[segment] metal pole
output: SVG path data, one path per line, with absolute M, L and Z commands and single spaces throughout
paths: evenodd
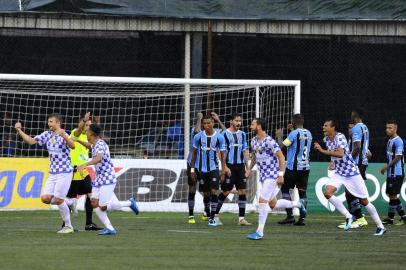
M 295 114 L 300 113 L 301 109 L 301 83 L 299 80 L 295 86 L 294 97 L 294 112 Z
M 190 84 L 185 84 L 184 107 L 184 158 L 187 158 L 190 142 Z M 189 32 L 186 32 L 185 37 L 185 55 L 184 57 L 185 59 L 184 63 L 185 79 L 189 79 L 190 77 L 191 53 L 191 36 Z
M 212 31 L 212 24 L 210 20 L 208 22 L 208 29 L 207 38 L 208 42 L 207 47 L 207 78 L 210 79 L 212 78 L 212 52 L 213 48 Z M 211 93 L 211 89 L 209 88 L 207 103 L 207 109 L 208 113 L 212 111 L 213 111 L 213 98 Z

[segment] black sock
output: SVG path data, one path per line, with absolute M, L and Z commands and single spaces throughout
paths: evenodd
M 210 196 L 206 196 L 206 194 L 203 199 L 204 205 L 204 211 L 206 214 L 206 216 L 209 216 L 210 214 Z
M 405 216 L 405 212 L 403 208 L 402 204 L 399 198 L 395 201 L 397 202 L 396 209 L 396 210 L 400 216 L 401 217 L 403 218 Z
M 308 202 L 307 198 L 307 194 L 306 190 L 300 190 L 299 188 L 298 192 L 299 194 L 299 198 L 303 201 L 304 205 L 304 206 L 307 210 L 307 202 Z M 303 219 L 306 218 L 301 216 L 302 220 Z
M 189 216 L 193 216 L 194 214 L 195 198 L 195 193 L 189 193 L 188 196 L 188 204 L 189 212 Z
M 220 214 L 219 213 L 224 202 L 227 197 L 222 193 L 220 193 L 218 197 L 218 202 L 216 210 L 216 214 Z
M 394 200 L 390 199 L 388 207 L 388 218 L 393 219 L 394 219 L 398 203 L 397 204 L 397 199 Z
M 218 198 L 216 194 L 212 194 L 210 198 L 210 205 L 211 209 L 210 214 L 210 218 L 213 219 L 215 215 L 217 208 L 218 202 Z
M 293 218 L 293 209 L 291 208 L 286 208 L 285 210 L 287 214 L 288 219 L 289 218 Z M 291 201 L 291 197 L 289 193 L 288 192 L 284 192 L 283 194 L 282 192 L 282 199 L 285 199 Z
M 246 195 L 239 195 L 239 200 L 238 204 L 239 208 L 239 217 L 243 218 L 244 216 L 245 218 L 246 202 Z
M 93 208 L 91 202 L 90 197 L 86 195 L 85 205 L 86 217 L 86 223 L 87 225 L 92 223 L 92 218 Z

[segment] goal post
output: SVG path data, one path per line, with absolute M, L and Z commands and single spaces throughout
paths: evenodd
M 142 208 L 147 211 L 187 211 L 187 201 L 186 158 L 191 141 L 188 134 L 195 124 L 197 112 L 207 113 L 216 112 L 224 124 L 228 123 L 227 116 L 234 112 L 240 113 L 243 118 L 243 129 L 251 139 L 250 122 L 254 117 L 264 117 L 269 122 L 269 134 L 273 135 L 276 128 L 286 127 L 293 114 L 300 112 L 300 81 L 278 80 L 245 80 L 112 77 L 43 75 L 11 74 L 0 74 L 0 113 L 9 115 L 13 123 L 18 120 L 22 122 L 24 128 L 32 137 L 47 129 L 47 115 L 57 112 L 64 116 L 64 128 L 71 132 L 77 125 L 80 117 L 89 111 L 102 127 L 114 161 L 118 178 L 116 193 L 120 200 L 135 195 L 139 200 Z M 15 161 L 23 159 L 28 166 L 20 173 L 16 174 L 15 185 L 22 181 L 27 184 L 26 191 L 38 197 L 40 187 L 35 181 L 44 182 L 47 174 L 46 170 L 40 180 L 24 178 L 25 174 L 35 170 L 36 159 L 45 159 L 48 153 L 41 147 L 25 145 L 12 129 L 4 129 L 0 135 L 2 136 L 0 169 L 4 171 L 8 165 L 19 171 Z M 258 185 L 255 179 L 248 184 L 248 210 L 254 210 Z M 235 197 L 231 196 L 223 208 L 226 212 L 238 210 Z M 24 208 L 24 204 L 13 203 L 14 197 L 9 200 L 7 205 L 0 205 L 7 208 Z M 196 211 L 203 211 L 200 193 L 196 199 Z M 5 145 L 3 138 L 7 138 L 9 145 Z

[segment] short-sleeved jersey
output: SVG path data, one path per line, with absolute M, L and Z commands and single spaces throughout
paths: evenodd
M 368 161 L 367 157 L 369 146 L 369 131 L 366 125 L 362 123 L 357 123 L 352 129 L 352 136 L 351 141 L 352 145 L 351 149 L 354 149 L 355 142 L 360 142 L 361 146 L 359 154 L 354 158 L 355 163 L 359 166 L 360 165 L 368 165 Z
M 348 144 L 345 136 L 341 133 L 337 133 L 332 141 L 328 136 L 324 137 L 324 141 L 327 147 L 327 150 L 333 152 L 338 150 L 338 148 L 342 148 L 344 151 L 344 156 L 341 158 L 331 157 L 331 161 L 333 161 L 336 169 L 336 173 L 340 175 L 345 177 L 349 177 L 359 175 L 359 171 L 358 167 L 355 163 L 349 150 Z
M 279 165 L 279 161 L 276 155 L 277 152 L 282 151 L 277 143 L 277 142 L 268 135 L 267 134 L 263 140 L 259 140 L 256 136 L 252 139 L 251 144 L 252 150 L 255 155 L 256 159 L 256 163 L 258 167 L 259 171 L 259 177 L 261 182 L 263 182 L 267 179 L 276 180 L 278 177 Z
M 387 168 L 387 176 L 390 177 L 400 176 L 404 176 L 404 147 L 403 140 L 398 136 L 394 137 L 396 138 L 390 139 L 388 140 L 387 147 L 387 160 L 389 164 L 396 156 L 401 156 L 401 159 L 392 166 Z
M 83 164 L 88 161 L 89 157 L 89 149 L 77 142 L 73 142 L 75 143 L 75 148 L 70 151 L 72 165 L 75 166 L 79 166 Z M 75 129 L 70 133 L 70 138 L 74 138 L 84 142 L 88 142 L 87 136 L 86 133 L 82 133 L 77 137 L 73 134 L 77 130 Z M 87 170 L 83 170 L 84 171 L 80 172 L 77 171 L 74 173 L 73 180 L 83 180 L 88 174 Z
M 290 132 L 287 138 L 282 142 L 287 148 L 287 169 L 292 170 L 310 170 L 310 153 L 312 140 L 312 136 L 309 130 L 300 128 L 299 128 Z
M 191 165 L 192 153 L 193 145 L 193 141 L 194 137 L 198 132 L 196 133 L 194 128 L 192 128 L 190 134 L 190 139 L 189 152 L 187 160 L 188 165 L 192 167 Z M 196 155 L 194 168 L 198 168 L 199 162 L 199 156 L 200 158 L 199 151 L 201 150 L 197 149 L 197 155 Z
M 223 137 L 224 135 L 226 146 L 226 163 L 231 164 L 243 164 L 244 162 L 244 154 L 243 154 L 248 148 L 247 140 L 247 136 L 245 132 L 240 130 L 234 133 L 230 131 L 228 129 L 222 132 Z
M 224 137 L 219 132 L 215 131 L 213 135 L 207 136 L 205 131 L 200 131 L 194 138 L 193 143 L 193 147 L 200 150 L 199 153 L 199 163 L 198 168 L 199 172 L 204 172 L 204 173 L 212 171 L 217 169 L 218 165 L 217 151 L 225 151 L 225 144 Z
M 50 165 L 50 169 L 49 173 L 52 174 L 69 173 L 73 171 L 71 164 L 70 153 L 70 149 L 63 138 L 56 134 L 51 131 L 46 131 L 34 137 L 34 138 L 40 146 L 46 146 L 49 153 Z
M 109 148 L 105 141 L 98 139 L 92 149 L 92 156 L 94 159 L 99 152 L 102 156 L 102 160 L 96 165 L 96 180 L 92 182 L 94 187 L 95 185 L 96 187 L 104 185 L 108 185 L 116 183 L 117 181 L 115 174 L 114 167 L 112 162 L 110 156 Z

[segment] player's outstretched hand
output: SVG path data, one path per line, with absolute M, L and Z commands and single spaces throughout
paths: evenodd
M 322 148 L 319 143 L 315 142 L 314 145 L 314 149 L 320 151 L 322 150 Z
M 60 135 L 58 136 L 63 136 L 65 134 L 65 130 L 64 129 L 60 129 L 56 131 L 55 130 L 55 134 Z
M 211 112 L 211 115 L 213 119 L 217 122 L 220 122 L 220 119 L 217 113 L 213 112 Z
M 85 168 L 86 170 L 86 165 L 82 164 L 84 165 L 77 166 L 76 169 L 78 172 L 82 172 Z
M 385 165 L 380 171 L 380 172 L 382 175 L 385 174 L 386 170 L 387 170 L 387 166 Z
M 283 134 L 283 128 L 280 128 L 276 130 L 275 133 L 276 138 L 282 138 Z
M 197 119 L 200 119 L 200 121 L 203 117 L 203 115 L 200 111 L 198 114 L 197 112 Z
M 22 124 L 20 122 L 16 122 L 15 125 L 15 129 L 18 129 L 16 130 L 21 129 L 22 129 Z
M 278 176 L 277 180 L 277 184 L 279 185 L 283 185 L 284 183 L 284 177 L 282 176 Z
M 85 122 L 87 122 L 90 118 L 90 112 L 87 112 L 84 117 Z

